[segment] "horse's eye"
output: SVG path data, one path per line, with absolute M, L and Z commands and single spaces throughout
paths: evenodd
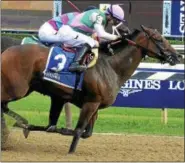
M 160 39 L 155 40 L 159 42 L 159 43 L 163 43 L 163 41 L 164 40 Z
M 154 36 L 153 39 L 158 42 L 162 43 L 163 41 L 164 40 L 160 37 L 158 37 Z

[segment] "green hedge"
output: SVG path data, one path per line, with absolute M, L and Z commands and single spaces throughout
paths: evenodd
M 5 33 L 1 33 L 1 36 L 8 36 L 18 38 L 16 39 L 21 39 L 28 36 L 33 36 L 30 34 L 19 34 Z

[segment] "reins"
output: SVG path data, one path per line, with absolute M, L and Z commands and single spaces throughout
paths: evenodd
M 147 48 L 142 46 L 142 45 L 137 44 L 136 42 L 131 40 L 127 38 L 125 38 L 112 42 L 108 44 L 108 48 L 111 48 L 112 45 L 115 45 L 123 41 L 123 40 L 127 41 L 128 44 L 132 46 L 134 46 L 138 48 L 141 48 L 145 54 L 142 55 L 144 55 L 143 58 L 146 54 L 147 55 L 148 52 L 152 53 L 156 55 L 161 56 L 161 54 L 159 53 L 153 52 L 152 50 L 148 49 L 149 41 L 150 39 L 156 44 L 154 40 L 153 41 L 152 36 L 153 35 L 149 36 L 148 35 L 145 31 L 143 32 L 147 35 L 145 37 L 149 38 L 148 39 Z M 157 47 L 159 48 L 158 45 Z

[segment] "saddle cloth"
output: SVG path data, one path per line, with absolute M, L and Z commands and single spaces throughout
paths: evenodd
M 76 84 L 76 89 L 81 90 L 84 76 L 84 72 L 76 74 L 78 73 L 74 72 L 69 72 L 68 69 L 71 63 L 73 62 L 75 55 L 73 52 L 70 52 L 66 51 L 59 47 L 55 46 L 51 47 L 47 61 L 47 63 L 44 71 L 43 72 L 44 74 L 43 79 L 49 81 L 74 89 Z M 80 78 L 78 83 L 76 83 L 77 78 L 78 77 Z

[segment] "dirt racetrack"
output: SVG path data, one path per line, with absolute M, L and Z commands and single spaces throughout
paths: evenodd
M 126 135 L 103 135 L 95 134 L 90 138 L 86 140 L 81 140 L 78 146 L 75 154 L 69 155 L 67 154 L 71 141 L 71 137 L 62 136 L 58 134 L 54 134 L 37 132 L 31 132 L 27 140 L 24 138 L 21 130 L 12 130 L 9 139 L 6 150 L 2 152 L 2 156 L 1 161 L 60 161 L 157 161 L 155 162 L 164 161 L 168 162 L 177 161 L 184 161 L 184 137 L 170 137 L 148 136 Z

